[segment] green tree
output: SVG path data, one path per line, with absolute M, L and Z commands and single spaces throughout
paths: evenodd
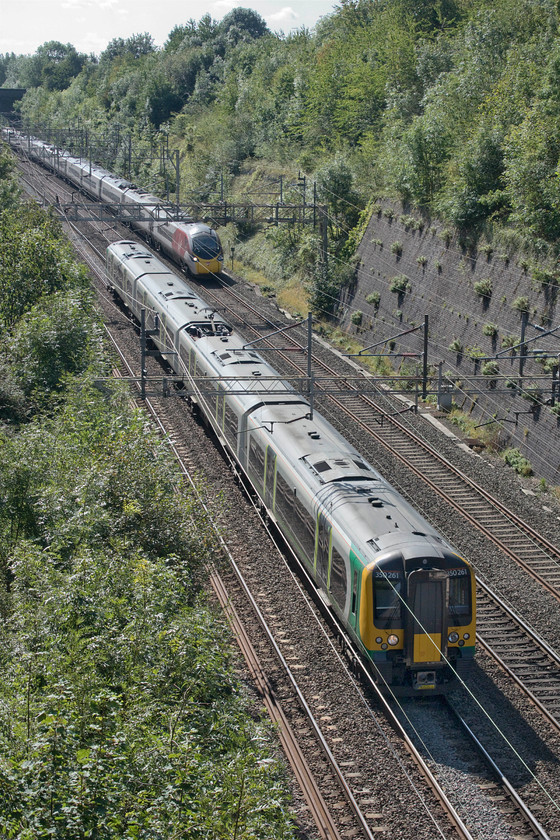
M 68 244 L 63 244 L 60 226 L 47 214 L 32 203 L 20 205 L 17 214 L 8 209 L 0 211 L 0 326 L 8 327 L 14 324 L 41 296 L 66 287 L 83 285 L 85 281 L 85 271 L 77 266 Z
M 44 86 L 48 91 L 58 91 L 66 89 L 74 77 L 78 75 L 87 61 L 87 55 L 79 54 L 71 44 L 63 44 L 57 41 L 49 41 L 38 48 L 27 64 L 27 77 L 24 81 L 26 85 L 32 87 Z

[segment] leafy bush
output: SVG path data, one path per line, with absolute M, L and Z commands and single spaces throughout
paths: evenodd
M 454 352 L 461 353 L 463 352 L 463 345 L 461 341 L 457 338 L 454 338 L 452 342 L 450 343 L 449 348 L 450 350 Z
M 484 335 L 490 337 L 494 338 L 498 332 L 498 328 L 496 324 L 488 323 L 483 326 L 482 331 Z
M 491 377 L 499 375 L 500 370 L 497 361 L 490 360 L 485 363 L 482 367 L 481 371 L 482 375 L 486 376 Z
M 418 224 L 416 219 L 412 215 L 404 214 L 400 216 L 400 222 L 407 231 L 410 229 L 414 230 L 418 229 Z
M 351 322 L 356 326 L 360 326 L 362 322 L 363 318 L 363 314 L 361 310 L 357 310 L 351 314 Z
M 551 286 L 558 286 L 558 275 L 552 271 L 536 266 L 532 267 L 532 277 L 535 282 L 536 283 L 543 288 Z
M 0 239 L 2 246 L 0 253 L 0 326 L 10 327 L 43 296 L 58 290 L 85 286 L 86 278 L 83 267 L 78 265 L 67 241 L 63 239 L 60 225 L 34 204 L 22 204 L 16 213 L 8 209 L 0 211 Z
M 380 293 L 376 291 L 371 293 L 366 296 L 366 302 L 371 305 L 377 310 L 380 304 Z
M 485 278 L 474 282 L 474 290 L 478 296 L 486 298 L 490 298 L 492 294 L 493 288 L 492 280 L 489 278 Z
M 403 245 L 402 247 L 402 242 L 398 240 L 397 240 L 392 243 L 390 247 L 391 253 L 397 256 L 398 257 L 402 255 Z
M 59 293 L 43 300 L 41 304 L 34 307 L 19 321 L 9 342 L 12 359 L 21 388 L 25 394 L 37 400 L 44 400 L 53 391 L 59 390 L 63 385 L 65 376 L 84 372 L 92 362 L 100 357 L 102 340 L 100 332 L 92 317 L 90 294 L 79 290 L 73 292 Z
M 530 463 L 521 453 L 517 448 L 510 448 L 503 453 L 503 457 L 506 463 L 514 469 L 519 474 L 523 476 L 530 476 L 534 473 Z
M 108 840 L 131 836 L 131 824 L 141 836 L 196 835 L 233 836 L 241 827 L 248 837 L 292 837 L 288 815 L 279 803 L 287 798 L 282 770 L 274 755 L 266 726 L 249 716 L 231 660 L 225 623 L 206 607 L 197 587 L 203 561 L 210 543 L 192 495 L 182 493 L 180 478 L 168 459 L 167 445 L 151 431 L 143 414 L 130 411 L 126 393 L 108 387 L 104 395 L 84 380 L 80 392 L 70 392 L 56 416 L 36 420 L 15 436 L 1 435 L 0 479 L 4 501 L 0 511 L 0 540 L 3 679 L 0 683 L 0 747 L 2 754 L 2 826 L 10 834 L 24 836 L 31 824 L 34 836 L 83 837 L 97 833 Z
M 407 293 L 410 289 L 410 282 L 408 276 L 401 274 L 396 276 L 391 280 L 389 288 L 391 292 L 399 294 L 403 294 Z
M 529 300 L 527 296 L 519 296 L 513 301 L 511 305 L 513 309 L 522 312 L 528 312 L 530 308 L 530 304 Z
M 501 342 L 501 347 L 505 349 L 513 347 L 519 344 L 520 338 L 516 336 L 510 335 L 503 335 Z
M 476 360 L 484 357 L 486 354 L 482 349 L 476 346 L 471 346 L 466 348 L 468 355 L 471 359 Z

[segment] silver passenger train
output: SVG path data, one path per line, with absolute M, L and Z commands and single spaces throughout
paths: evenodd
M 49 144 L 11 129 L 3 129 L 3 137 L 16 149 L 42 164 L 90 196 L 112 206 L 118 206 L 126 223 L 143 235 L 149 243 L 161 250 L 181 267 L 194 275 L 219 275 L 223 267 L 223 250 L 217 233 L 205 223 L 174 220 L 159 198 L 137 187 L 125 179 L 115 175 L 83 158 L 75 157 Z
M 175 351 L 167 357 L 176 373 L 188 380 L 196 392 L 196 381 L 207 378 L 205 393 L 195 398 L 220 439 L 239 464 L 268 511 L 361 651 L 370 659 L 381 686 L 397 694 L 440 693 L 472 665 L 475 648 L 475 579 L 471 567 L 317 411 L 310 420 L 309 406 L 254 349 L 250 349 L 221 316 L 209 308 L 180 277 L 171 272 L 143 246 L 125 240 L 107 248 L 107 271 L 110 285 L 138 319 L 145 308 L 147 327 L 157 331 L 152 338 L 160 350 Z

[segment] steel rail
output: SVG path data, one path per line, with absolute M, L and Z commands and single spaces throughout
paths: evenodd
M 544 653 L 557 669 L 556 676 L 560 682 L 560 655 L 553 649 L 519 616 L 497 595 L 477 577 L 477 585 L 492 602 L 496 604 L 501 611 L 521 630 L 531 643 Z M 481 620 L 479 616 L 477 631 L 477 641 L 482 647 L 510 677 L 554 728 L 556 732 L 560 733 L 560 718 L 553 715 L 543 702 L 523 681 L 515 672 L 515 671 L 484 637 L 484 632 L 481 628 Z
M 340 833 L 316 784 L 311 770 L 299 746 L 295 735 L 279 702 L 267 676 L 263 670 L 243 624 L 231 602 L 222 578 L 215 571 L 210 574 L 210 582 L 237 641 L 254 683 L 262 698 L 270 718 L 277 727 L 282 746 L 309 807 L 320 835 L 325 840 L 342 840 Z M 367 837 L 372 837 L 370 832 Z
M 530 809 L 521 798 L 515 789 L 503 773 L 463 718 L 450 702 L 446 701 L 449 708 L 460 723 L 461 726 L 472 741 L 478 751 L 482 756 L 505 791 L 507 796 L 512 800 L 529 824 L 532 830 L 536 832 L 539 840 L 551 840 L 550 836 L 542 826 Z

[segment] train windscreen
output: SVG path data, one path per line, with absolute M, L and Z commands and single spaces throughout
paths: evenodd
M 472 615 L 471 602 L 471 585 L 470 576 L 466 567 L 448 570 L 449 578 L 449 623 L 456 626 L 470 624 Z
M 206 260 L 213 259 L 217 257 L 221 252 L 220 242 L 209 234 L 203 233 L 197 235 L 193 239 L 192 246 L 193 252 L 198 258 Z
M 397 628 L 402 627 L 402 598 L 403 582 L 402 575 L 390 571 L 385 573 L 377 572 L 374 577 L 375 626 L 381 629 Z

